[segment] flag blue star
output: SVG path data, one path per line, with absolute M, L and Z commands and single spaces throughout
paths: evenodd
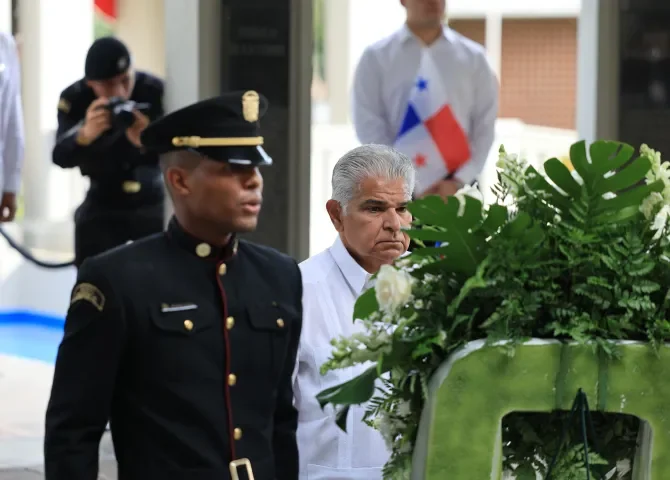
M 416 86 L 420 92 L 426 89 L 427 87 L 428 82 L 424 79 L 423 78 L 419 78 L 416 83 Z

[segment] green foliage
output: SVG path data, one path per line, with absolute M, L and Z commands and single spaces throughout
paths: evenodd
M 397 268 L 414 276 L 412 295 L 398 311 L 382 313 L 374 290 L 367 291 L 357 302 L 354 316 L 365 324 L 366 333 L 333 342 L 335 349 L 323 372 L 374 360 L 378 365 L 353 381 L 318 395 L 321 402 L 345 407 L 372 399 L 365 419 L 382 433 L 393 453 L 385 469 L 385 479 L 406 478 L 429 379 L 440 364 L 465 343 L 482 338 L 490 344 L 504 340 L 508 354 L 514 355 L 514 346 L 532 337 L 573 341 L 591 345 L 608 361 L 615 361 L 618 353 L 612 340 L 643 340 L 655 348 L 670 338 L 668 311 L 670 304 L 670 228 L 670 174 L 657 153 L 643 145 L 640 157 L 633 158 L 633 147 L 615 142 L 598 141 L 587 147 L 584 141 L 574 144 L 569 152 L 574 171 L 555 158 L 544 163 L 544 174 L 501 149 L 495 204 L 484 208 L 479 194 L 468 189 L 444 201 L 433 196 L 409 204 L 416 225 L 406 233 L 417 242 L 441 242 L 441 247 L 422 247 L 395 263 Z M 565 413 L 555 412 L 549 417 L 532 414 L 511 414 L 504 420 L 505 469 L 515 470 L 519 478 L 530 478 L 531 472 L 543 472 L 556 447 Z M 600 416 L 596 424 L 601 441 L 591 459 L 593 473 L 612 470 L 619 459 L 632 458 L 638 425 L 636 419 Z M 559 462 L 556 480 L 585 479 L 583 455 L 576 436 Z M 382 387 L 374 387 L 381 374 L 385 374 Z
M 94 38 L 96 39 L 101 38 L 107 36 L 111 36 L 115 33 L 113 25 L 108 22 L 100 15 L 96 13 L 94 16 L 94 26 L 93 24 L 94 32 Z

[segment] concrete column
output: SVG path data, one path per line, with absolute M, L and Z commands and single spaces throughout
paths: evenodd
M 49 0 L 23 0 L 19 6 L 19 30 L 22 36 L 21 60 L 22 68 L 22 86 L 25 126 L 25 158 L 23 180 L 23 189 L 25 212 L 26 243 L 36 245 L 39 231 L 45 234 L 48 227 L 45 222 L 68 219 L 72 213 L 72 206 L 82 195 L 78 171 L 64 171 L 52 166 L 51 154 L 57 123 L 57 106 L 61 90 L 82 76 L 86 53 L 93 39 L 93 2 L 89 0 L 63 0 L 56 2 Z M 44 235 L 45 240 L 52 235 Z
M 118 6 L 115 30 L 116 35 L 128 45 L 133 57 L 133 62 L 136 67 L 161 77 L 165 76 L 165 65 L 166 61 L 165 50 L 165 0 L 118 0 Z
M 589 0 L 582 3 L 578 26 L 578 43 L 577 124 L 578 138 L 591 142 L 597 139 L 617 140 L 618 134 L 619 104 L 619 12 L 618 3 L 610 0 Z
M 350 89 L 356 66 L 365 48 L 371 44 L 389 35 L 401 27 L 405 19 L 405 11 L 398 1 L 380 0 L 325 0 L 326 13 L 324 17 L 326 36 L 325 48 L 326 62 L 326 81 L 328 86 L 330 111 L 330 123 L 341 124 L 350 123 Z
M 494 70 L 498 79 L 501 79 L 502 46 L 503 24 L 503 14 L 498 10 L 492 10 L 487 11 L 485 19 L 485 45 L 488 59 L 492 69 Z
M 221 0 L 164 0 L 164 40 L 166 92 L 165 99 L 167 113 L 197 101 L 220 93 L 221 47 Z M 166 203 L 166 223 L 174 211 L 168 199 Z
M 0 32 L 12 32 L 12 17 L 11 0 L 0 0 Z
M 322 19 L 324 23 L 324 31 L 325 80 L 328 88 L 329 123 L 338 124 L 344 124 L 349 122 L 350 99 L 349 92 L 350 77 L 349 63 L 351 39 L 349 34 L 350 18 L 350 8 L 351 0 L 324 0 L 324 13 Z M 366 0 L 357 0 L 361 2 Z

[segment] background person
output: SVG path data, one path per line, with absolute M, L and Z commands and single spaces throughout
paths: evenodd
M 22 163 L 24 159 L 24 124 L 21 95 L 21 70 L 16 43 L 11 35 L 0 31 L 0 195 L 0 223 L 14 220 L 17 209 L 17 194 L 20 188 Z
M 82 174 L 90 178 L 90 187 L 83 202 L 75 213 L 75 264 L 79 267 L 85 259 L 125 243 L 164 230 L 164 193 L 157 155 L 143 152 L 140 136 L 151 120 L 159 119 L 164 113 L 163 100 L 164 84 L 156 77 L 133 69 L 129 51 L 121 41 L 111 36 L 95 40 L 88 52 L 85 65 L 85 77 L 66 88 L 61 94 L 58 106 L 58 124 L 57 139 L 53 151 L 53 162 L 63 168 L 79 168 Z M 131 100 L 123 114 L 114 115 L 108 107 Z

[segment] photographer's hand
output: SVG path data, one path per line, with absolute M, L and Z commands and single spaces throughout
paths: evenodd
M 108 99 L 104 97 L 100 97 L 91 103 L 87 110 L 85 120 L 77 135 L 77 142 L 81 145 L 88 145 L 94 141 L 107 130 L 111 127 L 111 113 L 104 107 L 108 104 Z
M 129 141 L 138 148 L 142 146 L 140 136 L 143 130 L 149 125 L 150 121 L 149 117 L 137 110 L 132 110 L 135 117 L 135 121 L 131 127 L 126 130 L 126 135 Z

